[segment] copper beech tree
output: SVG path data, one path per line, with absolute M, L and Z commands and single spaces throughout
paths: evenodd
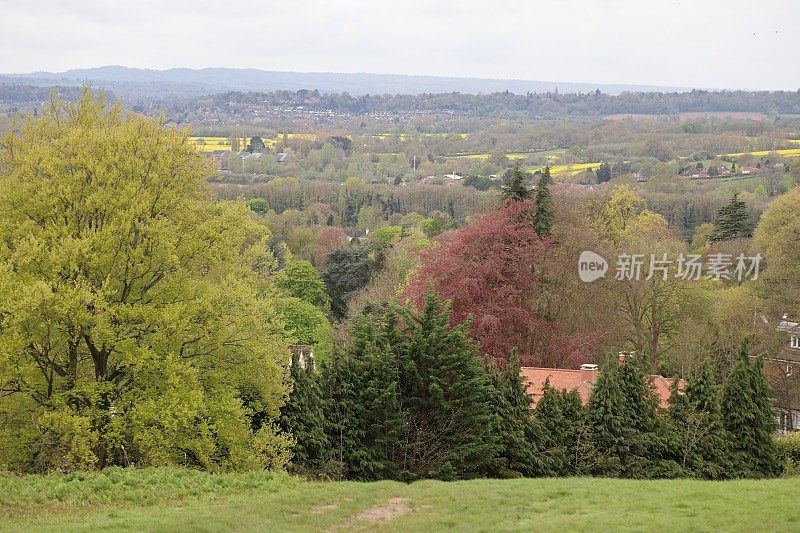
M 452 301 L 451 323 L 458 324 L 470 318 L 469 336 L 479 344 L 481 353 L 489 356 L 502 366 L 516 349 L 522 365 L 573 366 L 578 360 L 586 339 L 566 335 L 556 320 L 539 315 L 536 311 L 537 295 L 546 288 L 538 274 L 538 263 L 546 260 L 547 251 L 556 245 L 553 239 L 539 237 L 532 223 L 533 201 L 507 202 L 474 223 L 442 235 L 435 244 L 423 252 L 420 270 L 403 293 L 418 306 L 423 304 L 426 292 L 433 288 L 441 297 Z

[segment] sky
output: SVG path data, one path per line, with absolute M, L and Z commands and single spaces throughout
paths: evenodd
M 798 90 L 800 83 L 800 0 L 595 0 L 402 0 L 190 0 L 0 0 L 0 73 L 16 73 L 118 65 L 151 69 L 225 67 L 304 72 L 362 72 L 598 83 L 646 84 L 688 87 Z

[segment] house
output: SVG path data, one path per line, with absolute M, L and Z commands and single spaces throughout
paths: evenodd
M 800 324 L 788 318 L 788 314 L 784 314 L 776 329 L 787 334 L 787 343 L 784 347 L 784 351 L 791 356 L 792 360 L 800 361 Z
M 444 175 L 443 184 L 446 186 L 451 186 L 459 183 L 464 177 L 454 173 Z
M 779 434 L 786 434 L 800 430 L 800 324 L 785 313 L 774 330 L 782 336 L 780 349 L 773 353 L 763 355 L 763 373 L 771 389 L 771 402 Z M 770 322 L 763 315 L 761 319 L 767 326 Z M 755 359 L 759 355 L 750 355 L 751 359 Z
M 586 363 L 581 365 L 579 369 L 570 369 L 527 367 L 521 367 L 521 374 L 528 393 L 532 398 L 532 408 L 536 405 L 543 395 L 543 388 L 545 383 L 549 378 L 550 386 L 558 390 L 576 390 L 580 397 L 582 404 L 586 405 L 599 377 L 599 365 Z M 669 399 L 674 378 L 667 378 L 660 375 L 650 375 L 660 407 L 664 408 L 668 407 Z M 625 352 L 620 352 L 618 360 L 620 365 L 625 365 L 625 359 L 631 355 Z M 681 390 L 684 385 L 684 381 L 680 380 L 678 385 Z
M 370 231 L 368 227 L 362 234 L 357 230 L 353 230 L 349 232 L 347 238 L 349 243 L 356 239 L 360 243 L 366 242 L 368 240 Z
M 276 163 L 285 163 L 287 158 L 288 153 L 281 152 L 276 154 L 275 154 L 274 158 Z
M 260 161 L 264 154 L 260 152 L 255 152 L 251 153 L 247 152 L 243 152 L 247 154 L 248 155 L 242 156 L 243 162 L 244 160 L 253 161 Z
M 743 166 L 739 171 L 740 174 L 745 175 L 756 174 L 758 171 L 758 167 L 754 166 Z
M 292 345 L 289 346 L 292 356 L 289 361 L 289 366 L 293 365 L 293 361 L 297 358 L 301 368 L 314 370 L 315 364 L 312 347 L 308 345 Z
M 778 433 L 784 434 L 800 430 L 800 324 L 784 314 L 776 327 L 776 331 L 785 335 L 782 347 L 779 353 L 775 356 L 764 358 L 764 374 L 773 390 L 773 409 L 778 426 Z

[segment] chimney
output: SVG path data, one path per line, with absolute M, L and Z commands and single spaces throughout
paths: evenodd
M 580 372 L 581 382 L 588 383 L 593 385 L 597 382 L 598 374 L 599 373 L 597 364 L 591 364 L 585 363 L 580 366 Z

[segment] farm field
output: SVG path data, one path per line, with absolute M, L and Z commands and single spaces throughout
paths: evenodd
M 0 531 L 150 530 L 237 531 L 259 530 L 304 531 L 345 528 L 357 530 L 412 531 L 471 530 L 605 531 L 610 530 L 651 531 L 788 531 L 800 528 L 800 512 L 795 505 L 800 495 L 800 479 L 789 479 L 716 482 L 692 480 L 641 481 L 585 478 L 556 478 L 449 482 L 425 481 L 408 484 L 393 482 L 310 482 L 283 474 L 264 472 L 216 475 L 181 469 L 111 469 L 97 473 L 24 477 L 0 476 Z
M 204 152 L 211 152 L 221 150 L 228 151 L 232 150 L 231 138 L 227 137 L 188 137 L 188 143 L 193 146 L 199 151 Z M 242 150 L 247 143 L 247 138 L 240 138 L 239 140 Z
M 738 153 L 723 154 L 721 155 L 732 157 L 739 157 L 743 155 L 749 154 L 758 157 L 764 156 L 773 153 L 786 157 L 793 157 L 800 156 L 800 148 L 792 149 L 787 149 L 768 151 L 758 151 Z
M 227 137 L 204 136 L 189 136 L 188 143 L 194 146 L 198 151 L 207 152 L 222 150 L 228 151 L 232 150 L 231 138 Z M 273 138 L 262 136 L 262 140 L 267 147 L 271 147 L 278 143 L 285 135 L 287 139 L 304 139 L 312 141 L 316 139 L 316 135 L 311 133 L 288 133 L 286 134 L 280 134 Z M 244 149 L 249 141 L 249 137 L 238 138 L 240 149 Z
M 553 175 L 565 174 L 574 175 L 589 169 L 595 170 L 601 166 L 601 162 L 596 162 L 592 163 L 559 164 L 549 166 Z M 534 172 L 538 170 L 542 170 L 544 166 L 541 165 L 537 166 L 526 166 L 522 168 L 529 172 Z

